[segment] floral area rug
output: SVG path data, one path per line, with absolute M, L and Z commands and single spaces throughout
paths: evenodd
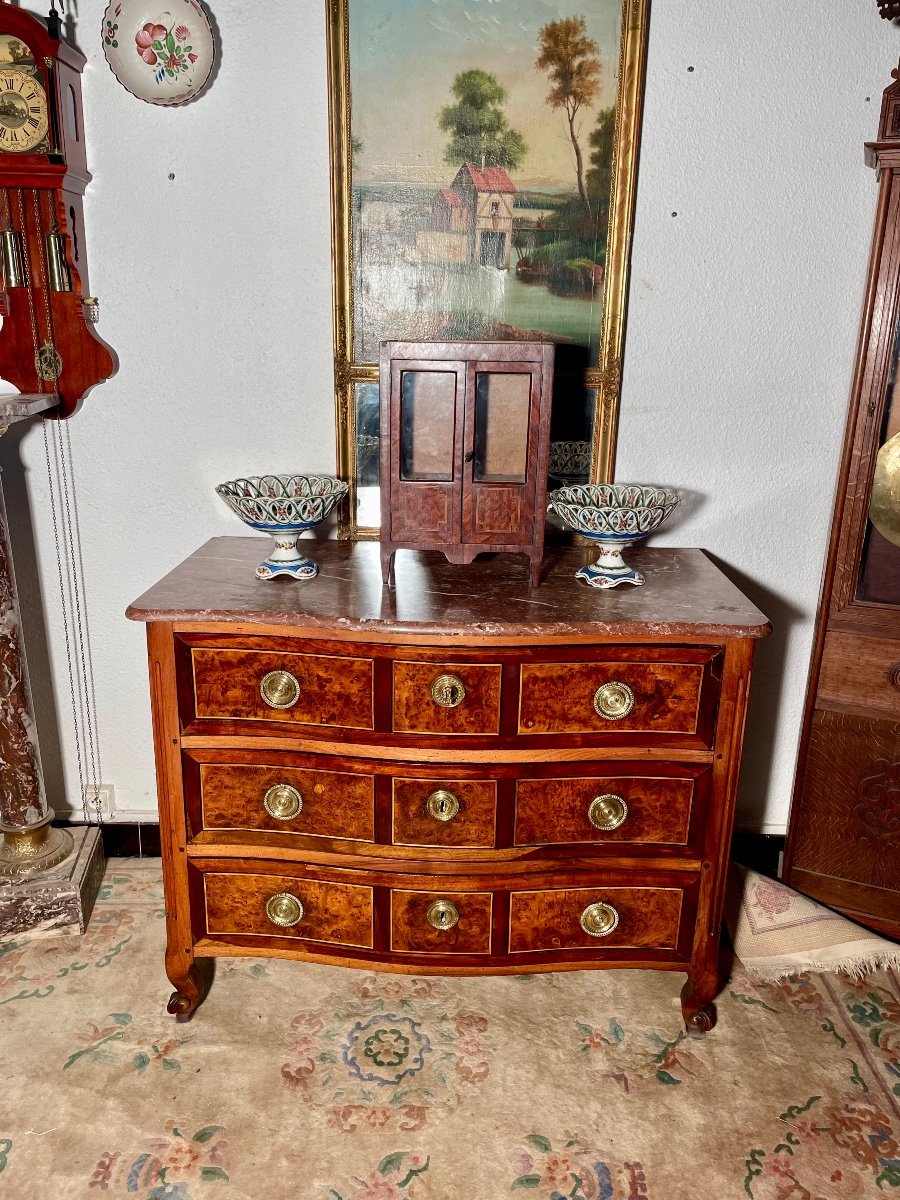
M 170 989 L 162 970 L 164 920 L 159 864 L 152 860 L 112 860 L 87 934 L 79 939 L 20 937 L 0 946 L 0 1197 L 4 1200 L 127 1200 L 496 1200 L 523 1194 L 542 1200 L 831 1200 L 900 1195 L 900 985 L 890 970 L 858 980 L 826 973 L 762 982 L 736 973 L 719 997 L 719 1026 L 703 1041 L 687 1039 L 676 998 L 683 978 L 677 973 L 615 971 L 472 979 L 418 978 L 259 959 L 219 960 L 211 993 L 191 1024 L 179 1025 L 163 1011 Z

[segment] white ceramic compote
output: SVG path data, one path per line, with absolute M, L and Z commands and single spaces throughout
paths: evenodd
M 348 484 L 332 476 L 321 475 L 288 474 L 241 478 L 217 485 L 216 492 L 239 518 L 252 528 L 270 534 L 276 542 L 276 550 L 256 567 L 256 577 L 267 580 L 283 575 L 298 579 L 311 579 L 318 573 L 318 566 L 300 552 L 297 543 L 300 533 L 321 523 L 348 490 Z
M 608 589 L 623 583 L 642 585 L 645 581 L 644 575 L 628 565 L 622 557 L 622 551 L 649 534 L 663 523 L 680 502 L 680 497 L 674 492 L 658 487 L 642 485 L 584 484 L 565 487 L 551 492 L 548 498 L 548 509 L 554 512 L 575 531 L 600 543 L 596 563 L 582 567 L 575 576 L 595 588 Z

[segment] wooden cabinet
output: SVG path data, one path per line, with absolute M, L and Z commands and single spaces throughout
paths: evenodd
M 832 530 L 817 621 L 784 866 L 784 880 L 801 891 L 890 936 L 900 939 L 900 507 L 900 247 L 900 81 L 885 90 L 878 141 L 867 146 L 867 161 L 878 170 L 879 194 L 855 373 L 838 481 Z
M 682 1001 L 688 1029 L 698 1034 L 711 1026 L 723 895 L 754 640 L 769 631 L 765 619 L 698 550 L 637 550 L 648 584 L 629 595 L 597 594 L 572 582 L 579 550 L 551 548 L 544 583 L 532 590 L 526 563 L 502 556 L 456 568 L 437 553 L 406 555 L 397 564 L 395 589 L 382 588 L 377 545 L 322 542 L 319 577 L 310 587 L 275 586 L 254 580 L 257 540 L 224 538 L 210 542 L 130 608 L 129 616 L 147 622 L 168 924 L 167 971 L 176 989 L 169 1010 L 187 1018 L 202 999 L 197 960 L 218 955 L 267 954 L 416 973 L 510 973 L 612 966 L 651 967 L 688 973 Z
M 485 549 L 529 554 L 534 584 L 539 579 L 545 518 L 554 347 L 549 343 L 507 342 L 416 343 L 383 342 L 380 359 L 381 430 L 382 574 L 387 581 L 395 551 L 400 548 L 439 549 L 454 563 L 467 563 Z

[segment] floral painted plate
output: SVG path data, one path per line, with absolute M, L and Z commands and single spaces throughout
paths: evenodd
M 177 105 L 190 100 L 202 90 L 210 78 L 215 56 L 214 40 L 208 17 L 198 0 L 128 0 L 112 0 L 104 14 L 102 36 L 104 54 L 116 78 L 132 94 L 147 102 L 160 105 Z

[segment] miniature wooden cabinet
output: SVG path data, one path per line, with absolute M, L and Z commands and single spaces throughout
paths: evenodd
M 218 538 L 208 543 L 128 610 L 133 619 L 147 621 L 167 917 L 166 969 L 175 987 L 169 1010 L 187 1019 L 203 997 L 197 960 L 221 955 L 269 955 L 410 973 L 491 974 L 607 967 L 649 967 L 689 974 L 681 1000 L 689 1031 L 700 1033 L 712 1026 L 721 915 L 754 639 L 769 632 L 767 621 L 699 550 L 657 549 L 634 552 L 648 581 L 638 592 L 602 596 L 571 581 L 582 551 L 551 547 L 541 588 L 532 592 L 523 561 L 499 556 L 477 565 L 452 567 L 438 554 L 409 554 L 397 559 L 395 589 L 383 589 L 375 544 L 323 542 L 317 552 L 321 573 L 311 587 L 278 587 L 254 580 L 258 539 Z
M 545 519 L 554 346 L 546 343 L 427 343 L 387 342 L 382 344 L 380 364 L 381 419 L 382 575 L 387 581 L 396 549 L 440 549 L 452 563 L 466 563 L 485 550 L 524 553 L 531 558 L 533 584 L 539 579 Z

